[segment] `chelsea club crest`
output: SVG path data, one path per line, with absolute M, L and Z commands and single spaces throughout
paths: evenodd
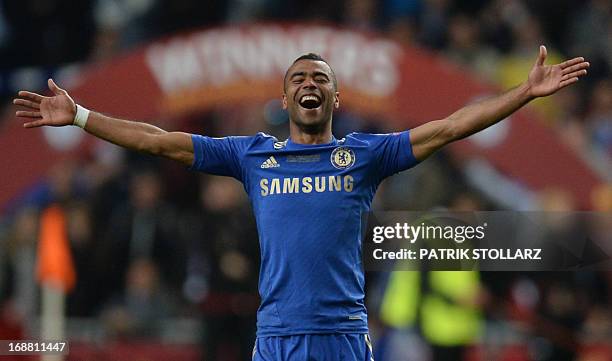
M 354 152 L 350 148 L 344 147 L 337 147 L 332 151 L 331 156 L 331 162 L 334 167 L 338 169 L 345 169 L 349 168 L 354 164 L 356 159 Z

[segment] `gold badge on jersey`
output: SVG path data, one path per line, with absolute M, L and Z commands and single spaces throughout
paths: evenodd
M 331 156 L 331 162 L 334 167 L 338 169 L 346 169 L 350 167 L 354 164 L 356 159 L 354 152 L 350 148 L 344 147 L 337 147 L 332 151 Z

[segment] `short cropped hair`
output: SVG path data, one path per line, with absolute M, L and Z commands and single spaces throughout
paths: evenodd
M 318 54 L 314 53 L 311 52 L 300 56 L 294 60 L 290 67 L 287 70 L 284 77 L 284 80 L 283 85 L 285 90 L 286 88 L 286 82 L 289 70 L 293 65 L 299 61 L 304 60 L 322 61 L 328 65 L 331 71 L 332 80 L 334 87 L 335 91 L 336 90 L 338 89 L 336 76 L 330 64 L 322 57 Z

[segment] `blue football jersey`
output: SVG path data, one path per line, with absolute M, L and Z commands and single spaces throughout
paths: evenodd
M 257 336 L 277 336 L 324 333 L 367 333 L 367 315 L 364 303 L 364 275 L 361 253 L 361 244 L 364 215 L 369 209 L 377 187 L 383 179 L 416 164 L 409 138 L 409 131 L 399 133 L 387 134 L 352 133 L 340 140 L 334 139 L 328 144 L 306 145 L 293 143 L 290 139 L 283 141 L 262 133 L 252 136 L 235 136 L 220 138 L 192 135 L 195 157 L 192 169 L 212 174 L 234 177 L 243 183 L 252 204 L 257 224 L 261 251 L 261 266 L 259 278 L 259 290 L 261 301 L 257 317 Z

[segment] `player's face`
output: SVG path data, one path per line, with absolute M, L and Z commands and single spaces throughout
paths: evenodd
M 339 106 L 339 94 L 336 90 L 333 82 L 331 69 L 325 62 L 312 60 L 300 60 L 289 69 L 285 82 L 285 93 L 283 96 L 283 108 L 288 109 L 290 120 L 306 131 L 311 130 L 314 132 L 320 131 L 322 126 L 331 121 L 333 108 Z

